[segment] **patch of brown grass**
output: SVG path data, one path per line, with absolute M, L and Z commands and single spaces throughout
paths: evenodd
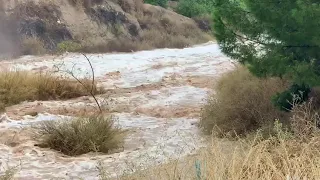
M 275 119 L 286 120 L 285 114 L 274 107 L 271 101 L 273 95 L 284 90 L 288 87 L 288 82 L 277 78 L 260 79 L 253 76 L 245 67 L 239 67 L 234 71 L 227 73 L 219 80 L 215 89 L 215 93 L 209 98 L 208 102 L 205 106 L 201 116 L 201 121 L 200 123 L 205 133 L 209 134 L 213 132 L 218 135 L 227 133 L 240 135 L 244 134 L 248 131 L 254 130 L 272 124 Z
M 86 87 L 85 87 L 77 82 L 62 78 L 53 76 L 52 74 L 46 73 L 40 73 L 36 74 L 22 71 L 15 71 L 11 72 L 0 72 L 0 100 L 2 109 L 5 107 L 12 105 L 17 104 L 23 101 L 46 100 L 68 99 L 88 95 L 89 92 L 86 90 L 92 85 L 90 80 L 86 79 L 82 80 L 82 81 Z M 102 93 L 104 90 L 100 89 L 95 85 L 93 90 L 94 94 Z
M 303 142 L 295 140 L 288 140 L 273 138 L 262 140 L 258 139 L 252 140 L 240 140 L 233 143 L 228 143 L 218 140 L 213 140 L 212 145 L 207 149 L 192 157 L 189 157 L 179 161 L 174 161 L 168 164 L 144 171 L 139 171 L 133 175 L 119 178 L 122 180 L 147 180 L 151 179 L 164 180 L 192 180 L 196 179 L 217 180 L 227 179 L 234 180 L 255 180 L 259 179 L 267 180 L 290 179 L 320 179 L 319 161 L 320 153 L 319 149 L 320 145 L 319 136 L 307 142 Z M 200 167 L 198 171 L 195 166 L 196 161 L 200 162 Z
M 124 131 L 114 126 L 114 120 L 110 117 L 105 117 L 102 115 L 93 115 L 88 117 L 78 118 L 70 120 L 66 120 L 63 122 L 56 122 L 52 121 L 48 122 L 44 122 L 39 126 L 39 130 L 38 132 L 40 136 L 41 142 L 40 147 L 47 147 L 61 152 L 67 155 L 75 156 L 91 152 L 95 152 L 110 153 L 114 150 L 117 150 L 122 147 L 124 138 Z

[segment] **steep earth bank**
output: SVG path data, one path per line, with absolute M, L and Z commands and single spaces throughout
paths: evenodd
M 42 0 L 0 0 L 0 54 L 5 55 L 13 54 L 17 55 L 26 54 L 36 54 L 71 51 L 92 52 L 108 52 L 113 51 L 124 52 L 128 52 L 145 49 L 164 48 L 182 48 L 194 44 L 207 42 L 211 37 L 200 29 L 193 20 L 166 9 L 148 4 L 144 4 L 142 0 L 54 0 L 50 1 Z

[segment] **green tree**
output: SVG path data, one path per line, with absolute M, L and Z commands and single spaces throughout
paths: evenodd
M 293 86 L 286 92 L 276 95 L 274 101 L 278 106 L 285 103 L 288 108 L 288 94 L 295 92 L 299 89 L 306 89 L 306 93 L 310 93 L 308 87 L 316 86 L 320 85 L 320 0 L 215 0 L 214 17 L 214 33 L 223 52 L 234 59 L 247 66 L 252 73 L 259 77 L 275 76 L 289 78 L 292 82 Z M 304 101 L 306 95 L 304 93 Z
M 214 17 L 214 32 L 223 52 L 229 56 L 248 66 L 251 72 L 260 77 L 270 76 L 289 77 L 294 83 L 301 84 L 306 84 L 312 86 L 320 85 L 320 0 L 215 0 Z

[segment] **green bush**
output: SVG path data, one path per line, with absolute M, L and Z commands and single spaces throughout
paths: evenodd
M 146 3 L 159 6 L 166 8 L 167 8 L 168 4 L 168 0 L 145 0 L 145 4 Z
M 260 79 L 254 76 L 245 68 L 241 67 L 223 76 L 219 81 L 215 89 L 215 93 L 209 98 L 208 102 L 205 106 L 201 116 L 200 124 L 204 132 L 208 134 L 217 133 L 216 135 L 223 135 L 227 133 L 231 133 L 231 135 L 239 135 L 244 134 L 248 131 L 255 130 L 262 128 L 267 129 L 267 127 L 272 127 L 275 119 L 286 120 L 286 113 L 279 110 L 273 106 L 271 99 L 274 94 L 284 91 L 288 86 L 288 82 L 279 78 L 274 78 Z
M 63 153 L 67 155 L 74 156 L 84 154 L 90 152 L 95 152 L 110 153 L 110 151 L 122 147 L 124 138 L 124 131 L 114 126 L 114 120 L 109 117 L 105 117 L 101 115 L 96 115 L 85 118 L 77 118 L 72 120 L 61 122 L 48 121 L 41 124 L 38 131 L 41 138 L 41 142 L 40 147 L 46 147 L 54 149 Z
M 294 84 L 287 90 L 281 93 L 276 93 L 278 94 L 273 97 L 273 102 L 275 106 L 279 108 L 280 110 L 288 112 L 292 110 L 294 104 L 300 104 L 308 100 L 308 96 L 311 91 L 311 89 L 310 87 L 303 84 L 302 85 Z
M 60 42 L 57 46 L 57 52 L 61 53 L 68 52 L 76 52 L 80 50 L 82 46 L 79 43 L 71 41 L 62 41 L 64 42 Z

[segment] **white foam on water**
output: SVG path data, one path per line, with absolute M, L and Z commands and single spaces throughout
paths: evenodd
M 144 51 L 128 54 L 130 53 L 120 54 L 95 54 L 87 55 L 92 64 L 96 79 L 106 77 L 106 74 L 119 71 L 121 76 L 119 79 L 111 80 L 106 78 L 103 83 L 105 87 L 111 88 L 115 86 L 123 88 L 127 87 L 131 87 L 158 82 L 165 76 L 175 73 L 181 74 L 185 76 L 189 75 L 216 75 L 218 70 L 214 67 L 221 63 L 228 63 L 231 61 L 221 53 L 218 45 L 214 43 L 208 43 L 201 46 L 192 47 L 183 49 L 162 49 L 150 51 Z M 26 61 L 26 63 L 13 64 L 12 69 L 29 71 L 36 68 L 40 68 L 45 66 L 52 70 L 57 69 L 54 67 L 59 67 L 60 75 L 64 71 L 71 71 L 78 78 L 90 77 L 92 76 L 90 67 L 85 57 L 79 54 L 69 54 L 62 57 L 34 62 L 30 61 Z M 161 64 L 165 65 L 174 63 L 176 65 L 157 69 L 152 67 Z

